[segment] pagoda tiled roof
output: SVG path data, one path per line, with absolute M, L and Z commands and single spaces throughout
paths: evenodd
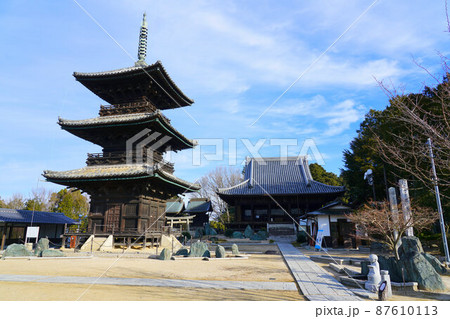
M 167 118 L 158 111 L 157 112 L 145 113 L 140 113 L 126 114 L 105 116 L 101 116 L 93 118 L 80 120 L 71 120 L 60 118 L 58 120 L 58 124 L 62 126 L 73 127 L 82 127 L 95 125 L 123 123 L 139 121 L 156 118 L 159 114 L 163 118 L 168 122 Z
M 117 126 L 141 124 L 148 122 L 159 122 L 164 129 L 179 139 L 189 147 L 194 147 L 198 143 L 194 140 L 188 139 L 171 125 L 169 120 L 158 110 L 157 111 L 148 113 L 139 113 L 115 115 L 105 116 L 101 116 L 94 118 L 79 120 L 69 120 L 61 118 L 58 118 L 58 124 L 64 129 L 68 131 L 97 128 L 112 126 Z
M 313 180 L 306 157 L 289 157 L 287 158 L 252 158 L 247 160 L 245 167 L 244 181 L 237 185 L 227 188 L 222 188 L 218 189 L 218 194 L 224 196 L 231 196 L 276 195 L 308 195 L 331 194 L 339 195 L 345 191 L 344 186 L 331 186 Z
M 65 224 L 72 225 L 79 223 L 61 213 L 52 212 L 34 211 L 26 210 L 10 209 L 0 208 L 0 222 L 11 223 L 21 223 L 48 224 Z
M 200 189 L 200 185 L 191 183 L 176 177 L 172 174 L 165 171 L 156 166 L 152 166 L 147 164 L 120 164 L 116 165 L 103 165 L 87 166 L 80 169 L 77 169 L 65 171 L 44 171 L 43 176 L 48 180 L 57 183 L 83 181 L 83 182 L 113 180 L 122 180 L 142 178 L 158 178 L 170 183 L 174 183 L 184 188 L 192 191 L 196 191 Z
M 118 81 L 125 78 L 128 84 L 133 77 L 143 77 L 147 83 L 157 82 L 159 87 L 161 86 L 166 93 L 172 100 L 171 105 L 161 105 L 157 108 L 165 109 L 191 105 L 194 101 L 185 95 L 168 74 L 161 61 L 158 61 L 153 64 L 145 66 L 135 66 L 108 71 L 94 72 L 74 72 L 73 76 L 80 82 L 95 94 L 111 104 L 119 103 L 116 99 L 99 91 L 92 83 L 108 82 L 112 81 L 116 83 Z

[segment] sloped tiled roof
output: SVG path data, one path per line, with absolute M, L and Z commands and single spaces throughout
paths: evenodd
M 340 201 L 335 201 L 330 203 L 329 203 L 318 209 L 312 212 L 307 213 L 305 216 L 322 215 L 341 215 L 352 212 L 354 210 L 350 207 L 345 205 Z
M 189 202 L 185 211 L 187 213 L 201 213 L 208 212 L 212 211 L 212 207 L 211 202 L 207 199 L 201 199 L 197 198 L 199 199 L 191 199 Z
M 289 157 L 287 158 L 254 158 L 248 159 L 245 167 L 244 182 L 229 188 L 218 189 L 219 195 L 231 195 L 235 196 L 246 195 L 290 195 L 335 194 L 344 193 L 344 186 L 329 186 L 313 180 L 306 157 Z
M 118 115 L 102 116 L 94 118 L 79 120 L 69 120 L 61 118 L 58 119 L 58 124 L 69 127 L 88 126 L 97 125 L 112 124 L 132 122 L 144 120 L 151 119 L 155 118 L 161 112 L 158 111 L 150 113 L 142 113 L 124 114 Z
M 174 183 L 186 189 L 193 191 L 199 190 L 201 186 L 183 180 L 157 167 L 145 164 L 120 164 L 116 165 L 101 165 L 87 166 L 80 169 L 77 169 L 65 171 L 55 171 L 45 170 L 43 176 L 48 180 L 56 183 L 61 182 L 67 182 L 103 180 L 119 180 L 135 178 L 159 178 L 170 183 Z
M 66 224 L 70 225 L 77 224 L 79 223 L 61 213 L 49 212 L 35 211 L 10 209 L 0 208 L 0 222 L 11 223 L 29 223 L 33 222 L 33 224 Z
M 101 116 L 94 118 L 79 120 L 69 120 L 61 118 L 58 119 L 58 123 L 62 129 L 66 130 L 76 135 L 78 130 L 90 130 L 94 128 L 105 128 L 113 126 L 124 126 L 135 125 L 152 122 L 159 124 L 160 129 L 164 129 L 171 135 L 189 147 L 194 147 L 198 143 L 194 140 L 188 139 L 171 125 L 169 120 L 158 110 L 156 112 L 146 113 L 125 114 L 119 115 Z

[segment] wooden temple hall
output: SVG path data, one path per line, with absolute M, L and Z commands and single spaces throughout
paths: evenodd
M 85 235 L 96 234 L 113 234 L 117 237 L 131 238 L 141 234 L 151 237 L 168 230 L 165 224 L 165 215 L 166 201 L 182 193 L 200 190 L 200 186 L 183 180 L 174 176 L 174 164 L 162 159 L 166 150 L 179 151 L 195 147 L 195 142 L 182 134 L 173 127 L 169 119 L 162 114 L 161 110 L 174 109 L 192 105 L 193 101 L 182 92 L 170 77 L 160 61 L 150 65 L 145 62 L 147 43 L 147 26 L 145 14 L 144 15 L 139 38 L 138 60 L 134 66 L 111 71 L 87 73 L 74 72 L 75 79 L 96 95 L 109 104 L 100 106 L 99 116 L 94 118 L 78 120 L 59 119 L 58 123 L 63 130 L 101 147 L 103 152 L 87 155 L 86 167 L 65 171 L 44 171 L 43 175 L 48 181 L 69 187 L 77 188 L 90 195 L 90 207 L 88 228 Z M 63 235 L 68 236 L 81 234 L 68 231 Z
M 298 223 L 301 216 L 308 212 L 315 210 L 344 194 L 344 187 L 338 186 L 329 186 L 313 180 L 306 157 L 290 157 L 286 158 L 247 158 L 244 170 L 244 182 L 229 188 L 218 189 L 218 195 L 230 206 L 230 210 L 235 212 L 235 220 L 229 227 L 243 228 L 250 224 L 253 229 L 266 228 L 272 235 L 286 235 L 295 233 L 297 226 L 294 220 Z

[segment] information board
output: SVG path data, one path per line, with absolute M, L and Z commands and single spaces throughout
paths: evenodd
M 39 233 L 39 227 L 37 226 L 29 226 L 28 228 L 27 226 L 26 238 L 36 238 L 37 240 Z

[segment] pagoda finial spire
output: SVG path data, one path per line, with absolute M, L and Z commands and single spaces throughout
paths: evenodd
M 148 30 L 146 18 L 146 13 L 144 12 L 143 16 L 143 20 L 141 25 L 139 38 L 138 55 L 138 60 L 135 64 L 135 66 L 147 66 L 147 63 L 145 62 L 147 47 L 147 40 Z

